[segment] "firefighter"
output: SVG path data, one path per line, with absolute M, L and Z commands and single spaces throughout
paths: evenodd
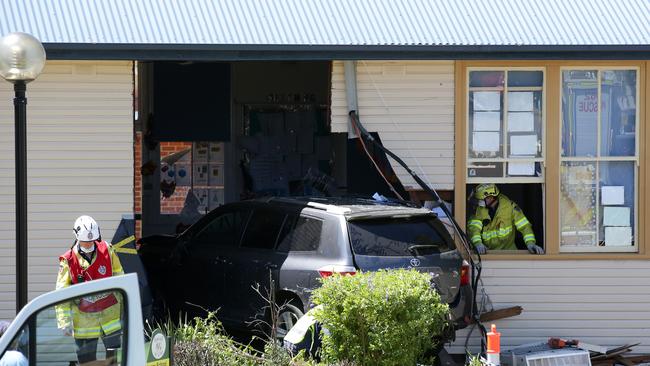
M 100 336 L 107 351 L 106 358 L 114 357 L 117 349 L 121 346 L 121 317 L 122 307 L 121 298 L 112 293 L 101 293 L 58 305 L 56 311 L 58 327 L 68 336 L 72 335 L 75 339 L 78 362 L 82 364 L 96 360 L 97 345 Z M 75 241 L 70 249 L 59 257 L 59 270 L 56 285 L 56 289 L 64 288 L 79 283 L 123 274 L 123 270 L 119 259 L 110 245 L 101 239 L 100 229 L 96 221 L 89 216 L 81 216 L 75 221 L 73 229 L 75 236 Z
M 470 216 L 467 228 L 470 240 L 480 254 L 485 254 L 488 250 L 516 250 L 515 240 L 516 230 L 521 233 L 530 254 L 544 254 L 544 249 L 537 245 L 531 224 L 517 204 L 512 201 L 503 194 L 500 194 L 498 187 L 494 184 L 481 184 L 474 190 L 474 198 L 477 203 L 474 214 Z

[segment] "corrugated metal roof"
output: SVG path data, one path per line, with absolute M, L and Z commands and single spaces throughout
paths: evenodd
M 0 33 L 19 31 L 31 33 L 45 43 L 61 44 L 74 43 L 115 44 L 263 45 L 366 46 L 564 46 L 650 45 L 650 0 L 332 0 L 188 0 L 178 1 L 156 0 L 0 0 Z

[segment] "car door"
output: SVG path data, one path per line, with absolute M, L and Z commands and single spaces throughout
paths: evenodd
M 119 322 L 122 332 L 119 342 L 112 365 L 124 365 L 129 366 L 144 365 L 146 361 L 143 334 L 142 317 L 137 275 L 133 273 L 99 280 L 90 281 L 47 293 L 34 299 L 23 308 L 0 339 L 0 360 L 7 362 L 13 360 L 30 365 L 69 364 L 76 363 L 75 339 L 58 329 L 59 316 L 64 313 L 60 311 L 62 306 L 78 303 L 84 296 L 110 294 L 115 296 L 121 304 Z M 107 359 L 103 346 L 99 346 L 97 354 L 99 360 Z
M 226 305 L 226 295 L 225 288 L 226 274 L 230 268 L 230 262 L 226 256 L 229 249 L 237 247 L 241 238 L 242 232 L 250 211 L 247 207 L 239 205 L 233 205 L 227 208 L 222 209 L 212 215 L 212 219 L 207 221 L 204 226 L 196 231 L 187 242 L 187 259 L 184 263 L 184 274 L 186 278 L 184 310 L 191 315 L 206 315 L 206 310 L 213 311 L 222 308 Z M 221 311 L 218 313 L 218 317 L 225 316 Z
M 275 248 L 286 215 L 280 210 L 272 208 L 267 205 L 262 205 L 254 209 L 244 232 L 239 250 L 231 256 L 233 267 L 226 285 L 226 292 L 232 294 L 226 307 L 227 312 L 237 324 L 241 325 L 253 320 L 264 313 L 266 303 L 263 296 L 267 296 L 270 288 L 270 277 L 277 285 L 279 269 L 286 254 L 275 253 Z M 259 285 L 262 296 L 254 288 Z

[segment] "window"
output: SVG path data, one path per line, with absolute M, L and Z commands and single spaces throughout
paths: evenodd
M 472 189 L 483 183 L 495 183 L 501 192 L 517 204 L 531 224 L 538 245 L 543 245 L 546 256 L 511 256 L 507 254 L 522 254 L 521 235 L 516 234 L 515 245 L 520 251 L 494 251 L 496 244 L 488 246 L 488 259 L 493 254 L 500 254 L 499 259 L 539 258 L 550 259 L 564 258 L 615 259 L 650 258 L 650 252 L 645 245 L 646 228 L 650 226 L 647 208 L 650 204 L 650 195 L 645 187 L 650 177 L 647 144 L 650 139 L 650 118 L 645 101 L 650 97 L 648 78 L 649 63 L 645 61 L 594 61 L 539 60 L 535 61 L 458 61 L 456 75 L 459 91 L 455 117 L 457 131 L 455 151 L 458 163 L 455 176 L 454 204 L 456 211 L 467 218 L 465 226 L 468 231 L 479 229 L 490 239 L 490 232 L 485 233 L 486 223 L 498 224 L 488 229 L 499 234 L 502 227 L 496 220 L 478 214 L 477 202 L 470 200 Z M 529 146 L 513 146 L 523 141 Z
M 353 251 L 357 255 L 380 256 L 410 256 L 414 254 L 413 250 L 416 246 L 418 255 L 431 255 L 452 250 L 451 239 L 443 225 L 439 220 L 426 216 L 403 218 L 387 218 L 363 220 L 356 220 L 348 222 L 349 233 Z
M 467 94 L 466 177 L 467 216 L 468 228 L 471 216 L 475 228 L 477 220 L 484 216 L 484 201 L 474 199 L 474 189 L 481 183 L 495 183 L 504 199 L 512 201 L 524 215 L 529 226 L 514 227 L 514 220 L 507 229 L 500 221 L 506 216 L 484 218 L 480 233 L 473 233 L 490 250 L 526 250 L 528 244 L 534 239 L 537 245 L 544 247 L 544 207 L 545 125 L 545 68 L 471 68 L 468 72 Z M 500 209 L 499 215 L 504 215 Z
M 542 164 L 544 159 L 544 97 L 543 93 L 544 75 L 543 70 L 469 70 L 467 155 L 467 183 L 482 183 L 543 182 Z
M 560 248 L 562 252 L 599 251 L 638 251 L 636 236 L 639 155 L 638 148 L 638 95 L 638 69 L 596 68 L 562 69 L 562 97 L 561 114 L 562 118 L 560 182 Z
M 284 252 L 293 251 L 315 251 L 318 249 L 321 239 L 322 225 L 322 221 L 314 218 L 301 216 L 296 221 L 296 216 L 290 215 L 287 219 L 285 226 L 292 225 L 287 235 L 283 238 L 278 246 L 278 251 Z M 296 226 L 292 226 L 294 222 Z
M 87 295 L 44 308 L 32 315 L 19 333 L 18 333 L 0 359 L 8 364 L 66 364 L 93 364 L 96 359 L 97 364 L 124 365 L 126 361 L 122 352 L 128 343 L 128 335 L 125 330 L 127 313 L 124 308 L 124 294 L 118 290 Z
M 198 234 L 194 236 L 193 240 L 202 244 L 203 245 L 228 246 L 237 246 L 241 237 L 243 227 L 249 215 L 249 211 L 234 211 L 221 214 L 208 223 Z
M 259 208 L 254 211 L 250 221 L 246 228 L 246 231 L 242 240 L 242 247 L 251 248 L 270 249 L 274 248 L 286 215 L 285 215 L 273 210 L 263 208 Z

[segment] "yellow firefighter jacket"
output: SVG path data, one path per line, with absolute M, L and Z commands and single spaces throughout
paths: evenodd
M 515 239 L 516 234 L 515 229 L 522 233 L 526 245 L 536 244 L 536 240 L 530 223 L 522 211 L 517 204 L 513 202 L 502 193 L 497 197 L 498 201 L 498 206 L 493 218 L 490 218 L 488 207 L 477 207 L 476 211 L 469 219 L 467 228 L 470 240 L 474 246 L 484 244 L 489 250 L 516 250 Z
M 117 294 L 116 293 L 117 303 L 109 307 L 97 312 L 82 312 L 79 308 L 79 300 L 63 303 L 55 307 L 58 328 L 63 329 L 72 329 L 74 337 L 80 339 L 90 339 L 113 333 L 121 329 L 121 320 L 122 298 Z M 64 288 L 73 284 L 68 263 L 65 259 L 61 259 L 59 265 L 59 270 L 56 283 L 56 289 Z M 113 276 L 120 275 L 124 273 L 119 259 L 109 244 L 108 248 Z M 79 254 L 77 245 L 75 245 L 72 250 L 83 270 L 87 269 L 89 266 L 97 260 L 97 252 L 90 264 Z M 88 300 L 92 302 L 96 301 L 96 296 L 90 296 Z

